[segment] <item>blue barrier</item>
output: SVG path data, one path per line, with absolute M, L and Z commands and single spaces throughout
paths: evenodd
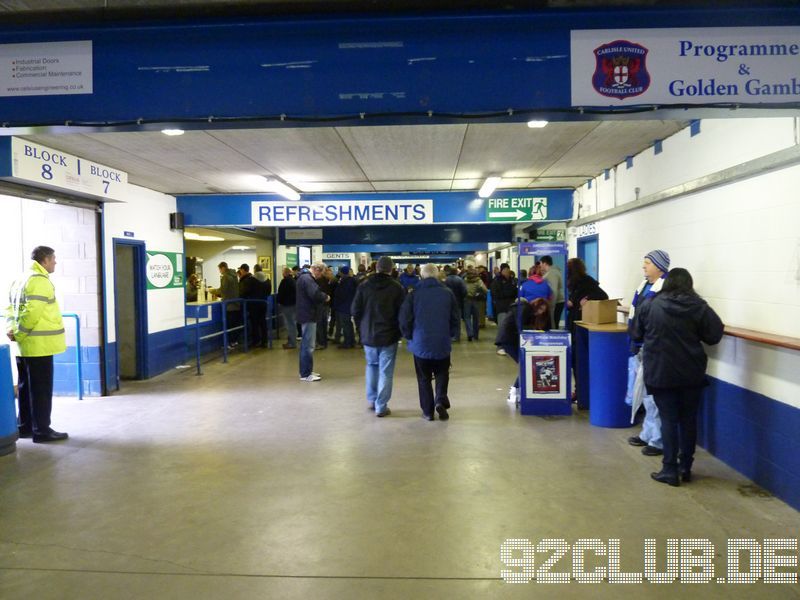
M 77 395 L 79 400 L 82 400 L 83 396 L 82 373 L 82 355 L 81 348 L 80 325 L 80 317 L 75 313 L 62 313 L 62 317 L 74 318 L 76 322 L 76 350 L 77 372 Z
M 228 334 L 233 331 L 244 330 L 243 348 L 245 352 L 249 351 L 247 319 L 247 305 L 253 303 L 265 303 L 267 307 L 267 312 L 265 316 L 267 327 L 267 347 L 272 349 L 274 322 L 276 318 L 274 311 L 274 298 L 271 296 L 266 299 L 248 299 L 240 298 L 221 301 L 221 308 L 222 330 L 200 337 L 200 317 L 199 312 L 194 313 L 195 321 L 193 325 L 195 329 L 195 351 L 196 375 L 202 375 L 200 356 L 201 356 L 201 341 L 222 336 L 223 362 L 227 363 L 228 353 Z M 227 305 L 232 303 L 243 304 L 242 316 L 243 324 L 228 328 Z
M 18 432 L 11 365 L 10 347 L 3 344 L 0 348 L 0 456 L 13 453 L 16 449 L 16 441 L 18 437 Z

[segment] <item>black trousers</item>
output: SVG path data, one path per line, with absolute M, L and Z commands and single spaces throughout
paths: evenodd
M 414 356 L 414 361 L 422 412 L 426 415 L 432 416 L 435 406 L 441 405 L 449 409 L 450 405 L 448 395 L 450 356 L 442 359 L 426 359 Z M 435 377 L 435 396 L 432 386 L 432 381 Z
M 698 410 L 703 391 L 703 387 L 686 387 L 688 388 L 648 389 L 653 395 L 660 414 L 663 445 L 663 466 L 665 471 L 677 474 L 679 466 L 682 472 L 691 470 L 696 446 Z
M 555 304 L 554 312 L 553 317 L 553 325 L 552 323 L 553 328 L 558 329 L 561 316 L 565 303 L 561 302 Z
M 250 342 L 252 346 L 262 345 L 266 345 L 268 336 L 267 332 L 266 311 L 266 306 L 254 303 L 248 307 L 248 319 L 250 322 Z
M 18 379 L 18 389 L 19 429 L 30 430 L 34 433 L 47 433 L 50 427 L 51 419 L 53 383 L 53 356 L 45 356 L 41 357 L 17 357 Z

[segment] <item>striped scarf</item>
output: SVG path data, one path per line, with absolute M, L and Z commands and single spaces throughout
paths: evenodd
M 636 308 L 640 302 L 640 297 L 648 281 L 645 277 L 638 287 L 634 295 L 631 305 L 628 317 L 629 321 L 632 321 L 634 317 Z M 651 298 L 657 295 L 661 291 L 666 274 L 654 282 L 642 299 L 647 298 Z

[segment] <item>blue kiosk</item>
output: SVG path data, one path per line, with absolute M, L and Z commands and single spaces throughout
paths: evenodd
M 523 330 L 520 334 L 519 361 L 520 377 L 520 395 L 519 402 L 521 414 L 539 416 L 572 414 L 571 396 L 571 366 L 570 335 L 568 331 L 554 330 L 548 332 Z M 517 271 L 521 270 L 523 258 L 535 261 L 536 257 L 550 255 L 555 260 L 567 257 L 567 245 L 562 242 L 530 242 L 520 244 Z

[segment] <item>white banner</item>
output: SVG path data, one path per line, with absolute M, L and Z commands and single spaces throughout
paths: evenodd
M 38 144 L 14 137 L 11 144 L 12 156 L 12 176 L 42 186 L 57 189 L 73 191 L 109 199 L 123 199 L 122 187 L 127 185 L 127 173 Z
M 302 227 L 350 225 L 369 225 L 428 224 L 433 223 L 433 201 L 429 199 L 416 200 L 335 201 L 278 202 L 252 201 L 252 224 L 257 226 Z
M 128 185 L 128 174 L 122 171 L 44 146 L 16 138 L 11 138 L 11 175 L 17 179 L 23 179 L 39 185 L 56 189 L 74 191 L 110 199 L 122 199 L 122 187 Z
M 67 94 L 93 94 L 92 41 L 83 41 L 13 44 L 0 45 L 0 96 L 62 95 Z
M 609 30 L 580 30 L 571 32 L 571 86 L 573 106 L 617 106 L 651 104 L 773 103 L 797 102 L 800 98 L 800 27 L 754 27 L 750 28 L 700 28 Z

